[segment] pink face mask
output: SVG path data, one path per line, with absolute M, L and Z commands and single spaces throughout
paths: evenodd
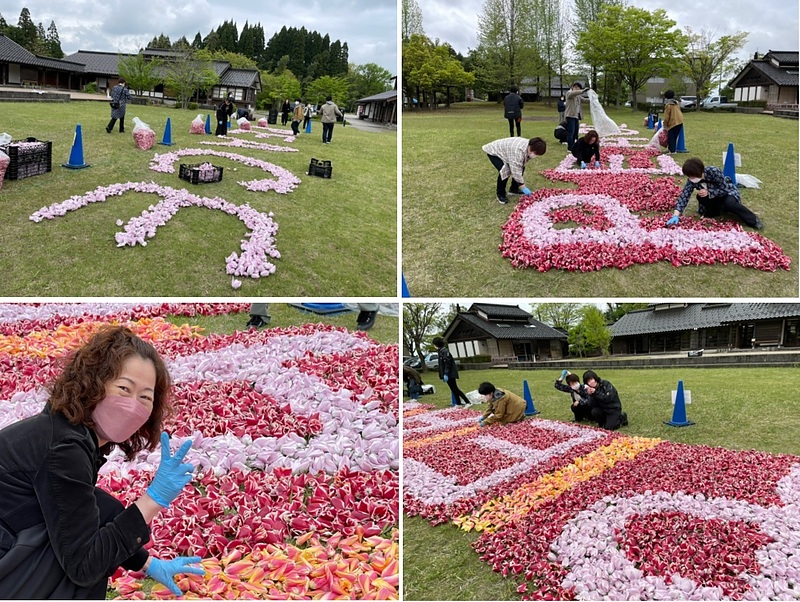
M 116 443 L 121 443 L 127 440 L 143 426 L 150 416 L 151 410 L 135 399 L 116 395 L 107 395 L 96 407 L 92 415 L 97 435 L 101 438 Z

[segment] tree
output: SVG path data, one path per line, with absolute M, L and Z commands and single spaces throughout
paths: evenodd
M 573 26 L 575 33 L 576 43 L 581 34 L 587 31 L 589 24 L 594 23 L 597 19 L 602 9 L 608 6 L 621 4 L 619 0 L 575 0 L 575 17 L 573 21 Z M 589 57 L 583 54 L 582 57 L 589 67 L 591 87 L 597 89 L 598 84 L 597 77 L 598 69 L 603 65 L 602 60 L 595 57 Z
M 162 64 L 159 59 L 145 60 L 143 53 L 139 53 L 135 55 L 125 56 L 120 55 L 117 63 L 120 76 L 126 79 L 128 86 L 139 95 L 150 91 L 161 82 L 161 78 L 157 74 Z
M 404 303 L 403 308 L 403 341 L 406 348 L 423 362 L 423 369 L 425 369 L 424 356 L 425 342 L 431 335 L 435 327 L 438 315 L 442 307 L 441 303 Z
M 191 45 L 192 49 L 198 50 L 203 48 L 203 41 L 200 32 L 198 31 Z
M 301 86 L 299 81 L 291 71 L 285 69 L 279 74 L 275 74 L 265 71 L 261 71 L 262 88 L 257 97 L 257 106 L 263 109 L 274 108 L 284 99 L 289 98 L 296 98 L 301 96 Z
M 606 325 L 603 313 L 596 305 L 586 305 L 581 308 L 581 315 L 579 323 L 571 329 L 568 335 L 568 341 L 572 350 L 582 357 L 589 353 L 600 353 L 607 356 L 611 344 L 612 334 Z
M 403 43 L 409 40 L 413 34 L 424 35 L 423 24 L 423 16 L 417 0 L 402 0 L 402 12 L 401 39 Z
M 158 36 L 153 38 L 147 47 L 154 49 L 171 49 L 172 45 L 168 36 L 166 36 L 163 32 Z
M 481 71 L 480 79 L 489 87 L 499 91 L 511 85 L 519 86 L 523 78 L 537 70 L 538 54 L 535 47 L 536 41 L 535 33 L 531 28 L 532 21 L 527 17 L 534 12 L 532 0 L 485 0 L 478 24 L 478 35 L 479 45 L 476 51 L 482 58 L 476 69 Z
M 686 49 L 681 58 L 684 73 L 694 83 L 698 100 L 697 106 L 699 106 L 699 100 L 708 96 L 711 89 L 714 74 L 721 69 L 732 55 L 742 48 L 748 36 L 748 32 L 738 32 L 732 35 L 723 36 L 716 40 L 713 39 L 713 34 L 704 29 L 696 34 L 688 25 L 685 29 L 688 42 Z
M 185 36 L 181 36 L 180 38 L 173 43 L 172 48 L 176 50 L 188 50 L 190 47 L 188 40 Z
M 362 65 L 351 65 L 348 75 L 349 88 L 350 92 L 348 106 L 352 106 L 353 102 L 359 99 L 374 95 L 388 90 L 392 75 L 389 71 L 374 63 L 370 63 Z
M 685 51 L 686 43 L 685 36 L 673 28 L 675 24 L 663 9 L 650 11 L 638 8 L 612 5 L 603 8 L 594 22 L 588 24 L 587 29 L 579 35 L 576 49 L 593 64 L 602 65 L 606 72 L 618 73 L 631 88 L 633 95 L 632 108 L 636 108 L 636 94 L 651 77 L 674 70 L 680 55 Z
M 623 317 L 622 316 L 631 311 L 648 308 L 648 303 L 608 303 L 608 309 L 603 313 L 607 324 L 613 324 Z
M 196 51 L 194 55 L 195 59 L 207 62 L 218 61 L 224 61 L 230 63 L 232 68 L 241 69 L 257 69 L 256 61 L 247 56 L 241 54 L 220 49 L 214 51 L 202 50 Z
M 345 79 L 326 75 L 317 79 L 310 83 L 306 91 L 306 99 L 314 101 L 320 100 L 324 100 L 327 96 L 331 96 L 333 101 L 338 105 L 345 105 L 347 101 L 349 85 Z
M 546 86 L 541 86 L 540 94 L 547 100 L 548 105 L 552 105 L 552 97 L 550 93 L 553 76 L 557 72 L 563 78 L 563 70 L 566 63 L 566 18 L 562 8 L 564 3 L 559 0 L 533 0 L 533 9 L 528 16 L 530 20 L 529 28 L 536 33 L 537 53 L 540 59 L 537 63 L 539 67 L 536 73 L 546 81 Z
M 36 52 L 37 40 L 37 28 L 31 18 L 29 9 L 25 7 L 21 11 L 16 30 L 12 33 L 16 36 L 12 38 L 13 40 L 25 48 L 32 52 Z
M 51 21 L 46 34 L 46 55 L 55 58 L 64 58 L 64 53 L 61 47 L 59 36 L 55 22 Z
M 164 82 L 174 93 L 184 109 L 187 107 L 193 93 L 197 90 L 208 90 L 220 80 L 209 62 L 196 59 L 195 53 L 189 52 L 165 64 L 164 73 Z
M 224 50 L 231 52 L 237 52 L 238 36 L 237 27 L 233 21 L 226 21 L 216 29 L 218 40 L 218 48 Z
M 554 328 L 560 328 L 566 331 L 576 325 L 580 318 L 582 305 L 577 303 L 541 303 L 532 305 L 532 314 L 535 319 Z
M 465 72 L 463 66 L 452 54 L 452 48 L 446 44 L 435 44 L 426 37 L 414 34 L 409 42 L 403 45 L 403 75 L 405 87 L 432 93 L 431 108 L 436 107 L 436 91 L 443 89 L 447 92 L 453 87 L 464 87 L 474 85 L 475 79 L 473 74 Z M 450 100 L 448 92 L 447 97 L 448 105 Z

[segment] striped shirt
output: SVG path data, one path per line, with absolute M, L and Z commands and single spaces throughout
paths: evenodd
M 499 157 L 504 163 L 503 167 L 500 171 L 500 177 L 505 180 L 510 176 L 524 188 L 523 173 L 525 166 L 529 159 L 527 150 L 529 142 L 528 138 L 516 137 L 511 137 L 493 141 L 483 146 L 482 150 L 488 154 Z

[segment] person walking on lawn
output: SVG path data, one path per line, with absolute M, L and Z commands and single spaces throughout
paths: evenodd
M 439 377 L 447 384 L 450 389 L 452 394 L 456 401 L 457 405 L 470 405 L 470 402 L 463 391 L 460 390 L 457 384 L 458 372 L 455 360 L 449 351 L 442 337 L 434 337 L 433 343 L 437 350 L 439 359 L 438 366 Z
M 524 106 L 524 102 L 519 94 L 517 86 L 511 86 L 509 94 L 504 98 L 504 117 L 508 120 L 509 128 L 509 136 L 514 138 L 514 127 L 516 123 L 516 135 L 521 137 L 521 125 L 522 115 L 521 110 Z
M 546 142 L 538 137 L 527 139 L 515 137 L 511 137 L 494 141 L 483 146 L 482 150 L 486 152 L 490 161 L 498 171 L 496 193 L 496 197 L 499 203 L 507 205 L 506 186 L 509 177 L 513 178 L 509 194 L 523 194 L 527 195 L 531 193 L 530 189 L 525 187 L 523 175 L 526 164 L 534 157 L 544 155 L 546 151 Z
M 479 419 L 480 427 L 489 426 L 496 423 L 505 424 L 509 424 L 519 422 L 523 420 L 525 416 L 526 401 L 514 393 L 497 389 L 492 383 L 484 382 L 479 386 L 478 391 L 486 400 L 489 404 L 489 408 Z

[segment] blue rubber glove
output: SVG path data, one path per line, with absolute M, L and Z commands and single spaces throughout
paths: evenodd
M 170 455 L 169 435 L 165 432 L 161 433 L 161 462 L 154 479 L 147 490 L 147 494 L 160 505 L 166 508 L 176 498 L 190 481 L 195 467 L 189 463 L 181 464 L 191 446 L 191 440 L 187 440 L 174 455 Z
M 561 380 L 563 381 L 568 374 L 569 373 L 568 370 L 564 369 L 561 374 L 560 379 Z
M 447 374 L 446 373 L 443 377 L 443 381 L 446 383 L 448 382 L 449 378 Z
M 521 190 L 521 191 L 523 195 L 529 195 L 531 194 L 531 190 L 529 188 L 525 187 L 524 186 Z
M 599 161 L 595 161 L 595 167 L 600 169 L 601 165 Z
M 667 225 L 677 225 L 679 222 L 679 216 L 673 216 L 667 221 Z
M 586 163 L 583 161 L 581 161 L 581 169 L 586 169 L 587 167 Z
M 479 424 L 482 426 L 484 425 L 483 420 L 484 422 L 484 418 L 482 417 L 481 416 L 478 420 Z
M 175 575 L 187 573 L 199 575 L 204 575 L 205 571 L 202 567 L 187 566 L 193 564 L 197 564 L 201 562 L 201 557 L 195 556 L 193 557 L 180 557 L 170 560 L 163 560 L 153 557 L 146 571 L 146 575 L 157 581 L 167 587 L 175 596 L 179 597 L 184 594 L 177 585 L 174 580 Z

